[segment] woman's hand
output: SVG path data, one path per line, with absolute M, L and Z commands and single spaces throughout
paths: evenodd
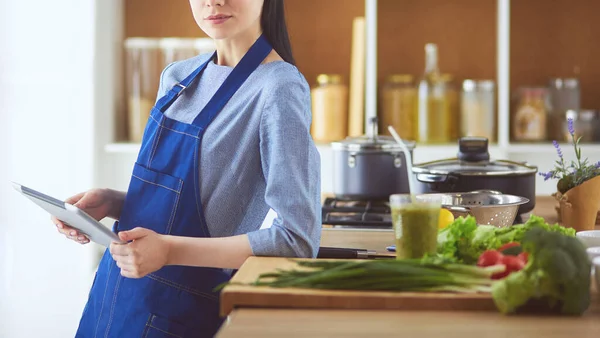
M 128 231 L 123 231 L 119 233 L 120 239 L 128 243 L 124 244 L 114 243 L 110 244 L 110 252 L 117 265 L 121 270 L 121 275 L 130 278 L 141 278 L 149 274 L 158 270 L 167 264 L 169 255 L 170 247 L 168 240 L 168 236 L 158 234 L 151 230 L 139 227 Z
M 67 199 L 65 202 L 74 205 L 88 214 L 95 219 L 99 221 L 112 213 L 117 200 L 116 196 L 107 189 L 94 189 L 86 192 L 80 193 Z M 81 244 L 85 244 L 89 243 L 89 238 L 70 227 L 53 216 L 51 218 L 53 222 L 57 227 L 59 232 L 63 234 L 68 238 Z

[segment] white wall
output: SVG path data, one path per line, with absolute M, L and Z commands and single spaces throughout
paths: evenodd
M 63 198 L 91 187 L 94 182 L 94 23 L 94 0 L 38 0 L 18 1 L 0 0 L 0 237 L 0 337 L 66 337 L 73 336 L 86 299 L 94 269 L 91 258 L 92 248 L 73 243 L 58 235 L 47 214 L 11 189 L 9 180 L 13 180 Z

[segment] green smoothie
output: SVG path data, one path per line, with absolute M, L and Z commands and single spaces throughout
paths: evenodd
M 422 258 L 426 253 L 436 253 L 437 245 L 438 222 L 440 211 L 440 206 L 435 204 L 418 202 L 399 206 L 392 206 L 391 210 L 394 230 L 396 238 L 396 253 L 398 259 Z

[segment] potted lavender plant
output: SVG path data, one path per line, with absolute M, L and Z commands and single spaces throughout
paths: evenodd
M 545 180 L 554 179 L 558 179 L 557 190 L 553 195 L 560 203 L 560 214 L 563 225 L 567 227 L 572 227 L 577 231 L 592 230 L 595 226 L 597 214 L 600 207 L 600 162 L 596 161 L 590 162 L 588 158 L 582 160 L 581 153 L 581 149 L 579 144 L 581 137 L 577 138 L 574 128 L 572 119 L 568 119 L 568 130 L 571 136 L 576 158 L 568 164 L 557 141 L 552 142 L 557 151 L 559 159 L 556 162 L 554 169 L 546 173 L 540 173 Z

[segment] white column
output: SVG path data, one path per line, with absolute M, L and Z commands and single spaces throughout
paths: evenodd
M 510 142 L 510 75 L 510 0 L 497 0 L 497 60 L 498 104 L 498 143 L 501 149 L 506 150 Z
M 365 127 L 368 135 L 370 135 L 371 131 L 369 120 L 373 117 L 377 117 L 377 0 L 365 0 L 366 41 L 366 57 L 365 98 Z

